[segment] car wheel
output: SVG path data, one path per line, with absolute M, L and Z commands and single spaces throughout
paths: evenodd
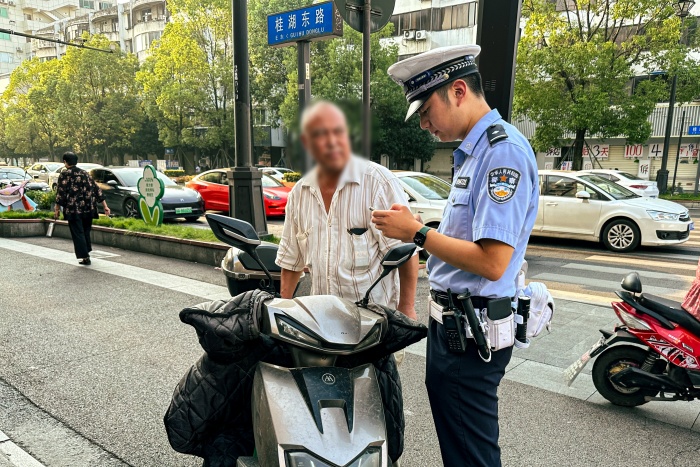
M 199 216 L 187 216 L 189 217 L 185 217 L 185 221 L 188 222 L 197 222 L 199 220 Z
M 125 217 L 133 218 L 140 217 L 140 212 L 137 201 L 129 197 L 124 204 L 124 209 L 123 209 Z
M 634 250 L 640 244 L 641 236 L 639 229 L 635 223 L 627 219 L 616 219 L 607 224 L 603 230 L 602 241 L 606 248 L 614 252 L 628 252 Z

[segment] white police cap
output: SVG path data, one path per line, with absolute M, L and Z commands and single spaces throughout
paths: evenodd
M 396 63 L 389 67 L 388 73 L 393 80 L 403 87 L 409 107 L 406 117 L 406 121 L 420 108 L 436 89 L 445 84 L 478 72 L 474 59 L 480 52 L 481 48 L 477 45 L 459 45 L 437 48 Z

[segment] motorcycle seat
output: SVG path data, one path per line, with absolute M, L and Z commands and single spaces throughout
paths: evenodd
M 685 328 L 694 334 L 700 337 L 700 322 L 693 316 L 682 308 L 680 303 L 657 296 L 645 294 L 641 294 L 638 301 L 643 306 L 657 313 L 671 321 Z

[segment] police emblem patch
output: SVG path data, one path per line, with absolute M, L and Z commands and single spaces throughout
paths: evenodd
M 516 170 L 502 167 L 491 170 L 488 176 L 488 193 L 490 198 L 497 203 L 502 204 L 507 202 L 514 196 L 521 178 L 520 172 Z

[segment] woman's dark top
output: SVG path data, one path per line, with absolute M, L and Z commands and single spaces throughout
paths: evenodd
M 63 217 L 67 220 L 73 220 L 81 218 L 98 218 L 97 204 L 104 201 L 103 193 L 90 177 L 88 173 L 73 165 L 61 173 L 58 178 L 57 189 L 56 203 L 63 208 Z

